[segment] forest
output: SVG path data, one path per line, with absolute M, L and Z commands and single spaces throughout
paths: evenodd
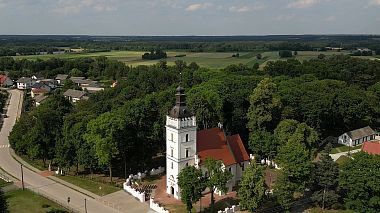
M 204 129 L 217 126 L 218 122 L 222 122 L 227 134 L 240 134 L 248 150 L 260 159 L 264 158 L 277 159 L 283 167 L 288 168 L 282 177 L 284 182 L 293 180 L 290 191 L 304 190 L 311 183 L 309 179 L 313 160 L 318 152 L 324 149 L 322 142 L 324 138 L 368 125 L 374 128 L 379 127 L 380 69 L 380 61 L 354 58 L 347 56 L 332 56 L 302 61 L 292 60 L 271 62 L 262 70 L 244 65 L 232 65 L 220 70 L 201 68 L 195 63 L 188 64 L 177 60 L 174 66 L 169 66 L 163 61 L 151 66 L 143 66 L 131 67 L 119 62 L 102 57 L 94 58 L 31 60 L 22 60 L 5 57 L 0 57 L 0 70 L 8 71 L 10 76 L 17 77 L 39 73 L 47 77 L 53 77 L 59 73 L 83 76 L 98 80 L 118 80 L 118 86 L 91 95 L 89 101 L 82 101 L 73 105 L 62 96 L 63 90 L 55 90 L 43 104 L 24 113 L 14 127 L 9 137 L 11 145 L 17 153 L 30 159 L 38 159 L 66 169 L 75 168 L 77 172 L 82 166 L 89 173 L 104 173 L 109 175 L 112 182 L 113 172 L 125 177 L 132 173 L 157 166 L 156 157 L 165 153 L 165 119 L 175 100 L 175 89 L 180 83 L 186 90 L 188 107 L 197 115 L 198 129 Z M 292 199 L 281 193 L 287 185 L 279 185 L 280 203 L 286 210 Z M 298 160 L 290 162 L 296 155 Z M 355 209 L 361 206 L 354 203 Z

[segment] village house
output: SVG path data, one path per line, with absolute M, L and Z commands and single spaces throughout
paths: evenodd
M 68 79 L 69 76 L 65 74 L 58 74 L 55 78 L 56 82 L 57 80 L 58 85 L 64 85 L 64 81 Z
M 37 107 L 43 103 L 43 102 L 49 97 L 43 94 L 40 94 L 38 95 L 33 98 L 34 100 L 35 106 Z
M 30 89 L 33 84 L 34 84 L 34 80 L 33 80 L 30 78 L 24 77 L 20 77 L 22 78 L 18 79 L 16 83 L 17 83 L 17 89 L 24 90 Z
M 9 87 L 14 85 L 14 83 L 8 76 L 4 75 L 0 75 L 0 86 L 3 87 Z
M 227 184 L 229 192 L 238 183 L 244 170 L 249 165 L 249 156 L 243 144 L 239 135 L 227 136 L 223 130 L 222 125 L 216 128 L 197 131 L 196 116 L 186 107 L 186 99 L 183 87 L 178 87 L 176 95 L 176 103 L 167 117 L 166 122 L 166 148 L 167 152 L 166 159 L 166 192 L 178 199 L 180 198 L 180 190 L 177 178 L 181 170 L 187 166 L 193 165 L 204 170 L 203 164 L 206 158 L 211 158 L 221 160 L 223 164 L 222 168 L 231 172 L 233 177 Z
M 345 133 L 338 137 L 338 143 L 341 144 L 348 146 L 356 146 L 362 144 L 367 141 L 370 141 L 375 139 L 376 133 L 371 127 L 367 126 L 365 127 L 348 132 Z
M 64 96 L 64 97 L 68 98 L 71 102 L 76 103 L 77 101 L 84 100 L 88 100 L 88 96 L 86 96 L 86 92 L 77 90 L 69 89 L 63 94 Z

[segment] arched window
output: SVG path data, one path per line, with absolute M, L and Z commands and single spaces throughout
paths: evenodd
M 173 167 L 173 162 L 171 162 L 171 169 L 173 169 L 174 165 Z
M 189 140 L 189 136 L 190 135 L 186 134 L 186 142 L 190 141 Z
M 188 167 L 188 163 L 186 163 L 186 167 Z
M 173 133 L 171 133 L 171 135 L 170 140 L 173 141 Z
M 173 157 L 173 152 L 174 152 L 173 148 L 171 148 L 171 157 Z
M 186 158 L 190 157 L 189 156 L 189 149 L 186 149 Z

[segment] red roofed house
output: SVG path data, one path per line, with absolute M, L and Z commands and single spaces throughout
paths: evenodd
M 241 178 L 244 169 L 248 166 L 250 158 L 239 135 L 227 136 L 224 132 L 221 124 L 220 127 L 197 131 L 196 116 L 186 107 L 186 98 L 183 87 L 178 87 L 176 95 L 176 104 L 172 109 L 167 117 L 166 124 L 166 145 L 167 153 L 166 162 L 167 160 L 166 181 L 167 193 L 172 195 L 179 200 L 180 196 L 180 190 L 177 183 L 177 177 L 182 169 L 189 165 L 193 165 L 197 167 L 203 168 L 202 165 L 206 158 L 212 158 L 222 161 L 224 168 L 232 173 L 233 177 L 227 184 L 229 191 L 236 185 Z
M 367 152 L 369 154 L 380 155 L 380 142 L 376 141 L 376 142 L 374 141 L 372 142 L 364 142 L 362 146 L 362 151 Z
M 0 86 L 3 87 L 8 87 L 13 85 L 14 83 L 8 76 L 4 75 L 1 74 L 0 77 Z

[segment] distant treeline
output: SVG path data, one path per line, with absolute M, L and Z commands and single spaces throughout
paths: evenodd
M 280 50 L 303 51 L 311 51 L 315 50 L 322 51 L 326 50 L 326 47 L 341 47 L 348 50 L 356 50 L 356 48 L 368 48 L 380 55 L 380 47 L 379 38 L 375 36 L 314 36 L 311 35 L 307 36 L 213 36 L 205 37 L 201 36 L 157 37 L 144 36 L 140 37 L 116 37 L 68 36 L 0 36 L 0 56 L 13 56 L 17 54 L 24 55 L 33 55 L 42 52 L 52 53 L 60 48 L 83 48 L 90 52 L 97 51 L 128 50 L 145 51 L 149 51 L 153 49 L 168 50 L 182 50 L 192 52 L 230 52 L 253 51 L 263 51 L 267 50 L 274 51 Z

